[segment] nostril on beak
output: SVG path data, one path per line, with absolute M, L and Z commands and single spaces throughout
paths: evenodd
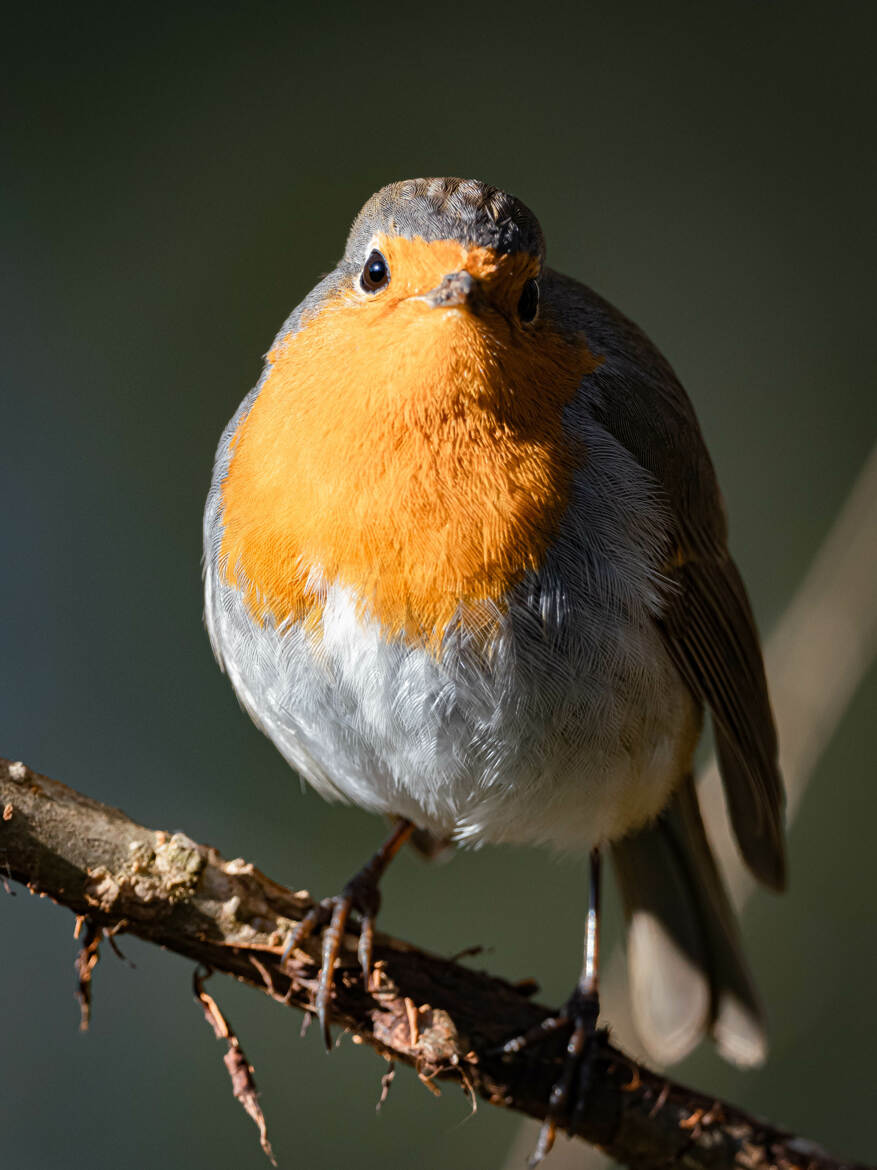
M 450 307 L 467 304 L 471 307 L 477 298 L 479 283 L 471 274 L 465 271 L 459 271 L 444 276 L 440 284 L 424 298 L 434 307 Z

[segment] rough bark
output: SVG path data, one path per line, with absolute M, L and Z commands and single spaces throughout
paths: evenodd
M 122 814 L 16 763 L 0 760 L 0 874 L 60 903 L 88 922 L 81 973 L 85 1003 L 99 937 L 127 932 L 187 956 L 208 969 L 228 974 L 293 1007 L 308 1010 L 317 982 L 318 945 L 309 942 L 280 963 L 290 928 L 313 906 L 308 893 L 288 891 L 242 860 L 230 860 L 182 835 L 144 828 Z M 508 1058 L 497 1055 L 497 1047 L 508 1037 L 527 1031 L 551 1013 L 529 999 L 525 989 L 381 934 L 376 936 L 374 977 L 367 991 L 357 970 L 354 938 L 337 973 L 333 1021 L 392 1060 L 410 1064 L 425 1082 L 454 1077 L 470 1094 L 541 1120 L 563 1058 L 563 1035 Z M 627 1166 L 798 1170 L 863 1170 L 738 1109 L 656 1075 L 617 1049 L 601 1032 L 587 1105 L 574 1132 Z M 215 1029 L 228 1040 L 236 1067 L 230 1069 L 237 1097 L 255 1096 L 236 1037 L 198 983 L 198 995 Z

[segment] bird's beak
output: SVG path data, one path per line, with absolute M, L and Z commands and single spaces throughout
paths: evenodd
M 434 308 L 467 307 L 471 310 L 476 311 L 481 298 L 481 289 L 480 282 L 468 272 L 464 270 L 445 275 L 440 283 L 435 289 L 419 298 Z

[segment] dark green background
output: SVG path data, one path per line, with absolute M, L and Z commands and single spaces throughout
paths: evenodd
M 589 281 L 643 325 L 676 365 L 697 406 L 732 511 L 733 545 L 766 632 L 782 611 L 874 441 L 875 83 L 870 5 L 778 3 L 435 6 L 75 5 L 6 23 L 3 172 L 2 583 L 0 750 L 155 825 L 177 828 L 317 893 L 334 891 L 377 842 L 382 823 L 307 794 L 242 713 L 212 659 L 200 621 L 200 515 L 216 441 L 286 313 L 336 259 L 357 206 L 383 182 L 419 174 L 471 174 L 515 191 L 540 214 L 553 264 Z M 231 1100 L 220 1051 L 190 999 L 190 964 L 128 940 L 133 971 L 106 954 L 97 972 L 94 1025 L 86 1038 L 77 1033 L 70 915 L 23 893 L 0 900 L 3 918 L 0 1161 L 17 1170 L 265 1166 L 251 1124 Z M 764 1071 L 740 1075 L 704 1052 L 682 1074 L 853 1156 L 876 1159 L 873 1056 L 877 1035 L 875 675 L 872 670 L 827 753 L 792 835 L 790 895 L 755 897 L 744 926 L 773 1022 L 774 1054 Z M 452 1085 L 438 1103 L 408 1074 L 400 1075 L 382 1116 L 373 1115 L 383 1062 L 347 1043 L 327 1059 L 315 1034 L 298 1039 L 298 1018 L 241 987 L 213 982 L 253 1061 L 282 1166 L 499 1167 L 518 1123 L 484 1106 L 475 1118 Z M 486 943 L 489 967 L 513 977 L 538 976 L 547 999 L 561 999 L 575 977 L 583 899 L 583 866 L 531 851 L 487 850 L 433 870 L 406 856 L 387 880 L 383 926 L 439 951 Z

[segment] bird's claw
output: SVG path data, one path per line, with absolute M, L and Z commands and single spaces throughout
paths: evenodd
M 374 922 L 380 903 L 380 894 L 375 877 L 366 868 L 348 882 L 341 894 L 324 899 L 310 910 L 293 931 L 284 950 L 281 962 L 283 965 L 291 951 L 314 933 L 322 932 L 322 948 L 320 972 L 314 1003 L 314 1008 L 327 1050 L 331 1050 L 332 1041 L 329 1025 L 329 1010 L 333 990 L 335 966 L 341 950 L 349 916 L 353 910 L 360 918 L 357 954 L 365 985 L 369 985 L 372 967 Z
M 582 992 L 578 987 L 559 1014 L 546 1018 L 527 1032 L 514 1037 L 502 1045 L 500 1052 L 504 1055 L 513 1055 L 538 1045 L 547 1037 L 563 1029 L 570 1029 L 562 1074 L 551 1090 L 546 1117 L 540 1130 L 536 1146 L 528 1161 L 528 1167 L 532 1170 L 542 1162 L 553 1147 L 559 1125 L 575 1131 L 582 1118 L 587 1102 L 593 1068 L 594 1041 L 598 1033 L 599 998 L 596 994 Z M 575 1104 L 570 1112 L 571 1099 Z

